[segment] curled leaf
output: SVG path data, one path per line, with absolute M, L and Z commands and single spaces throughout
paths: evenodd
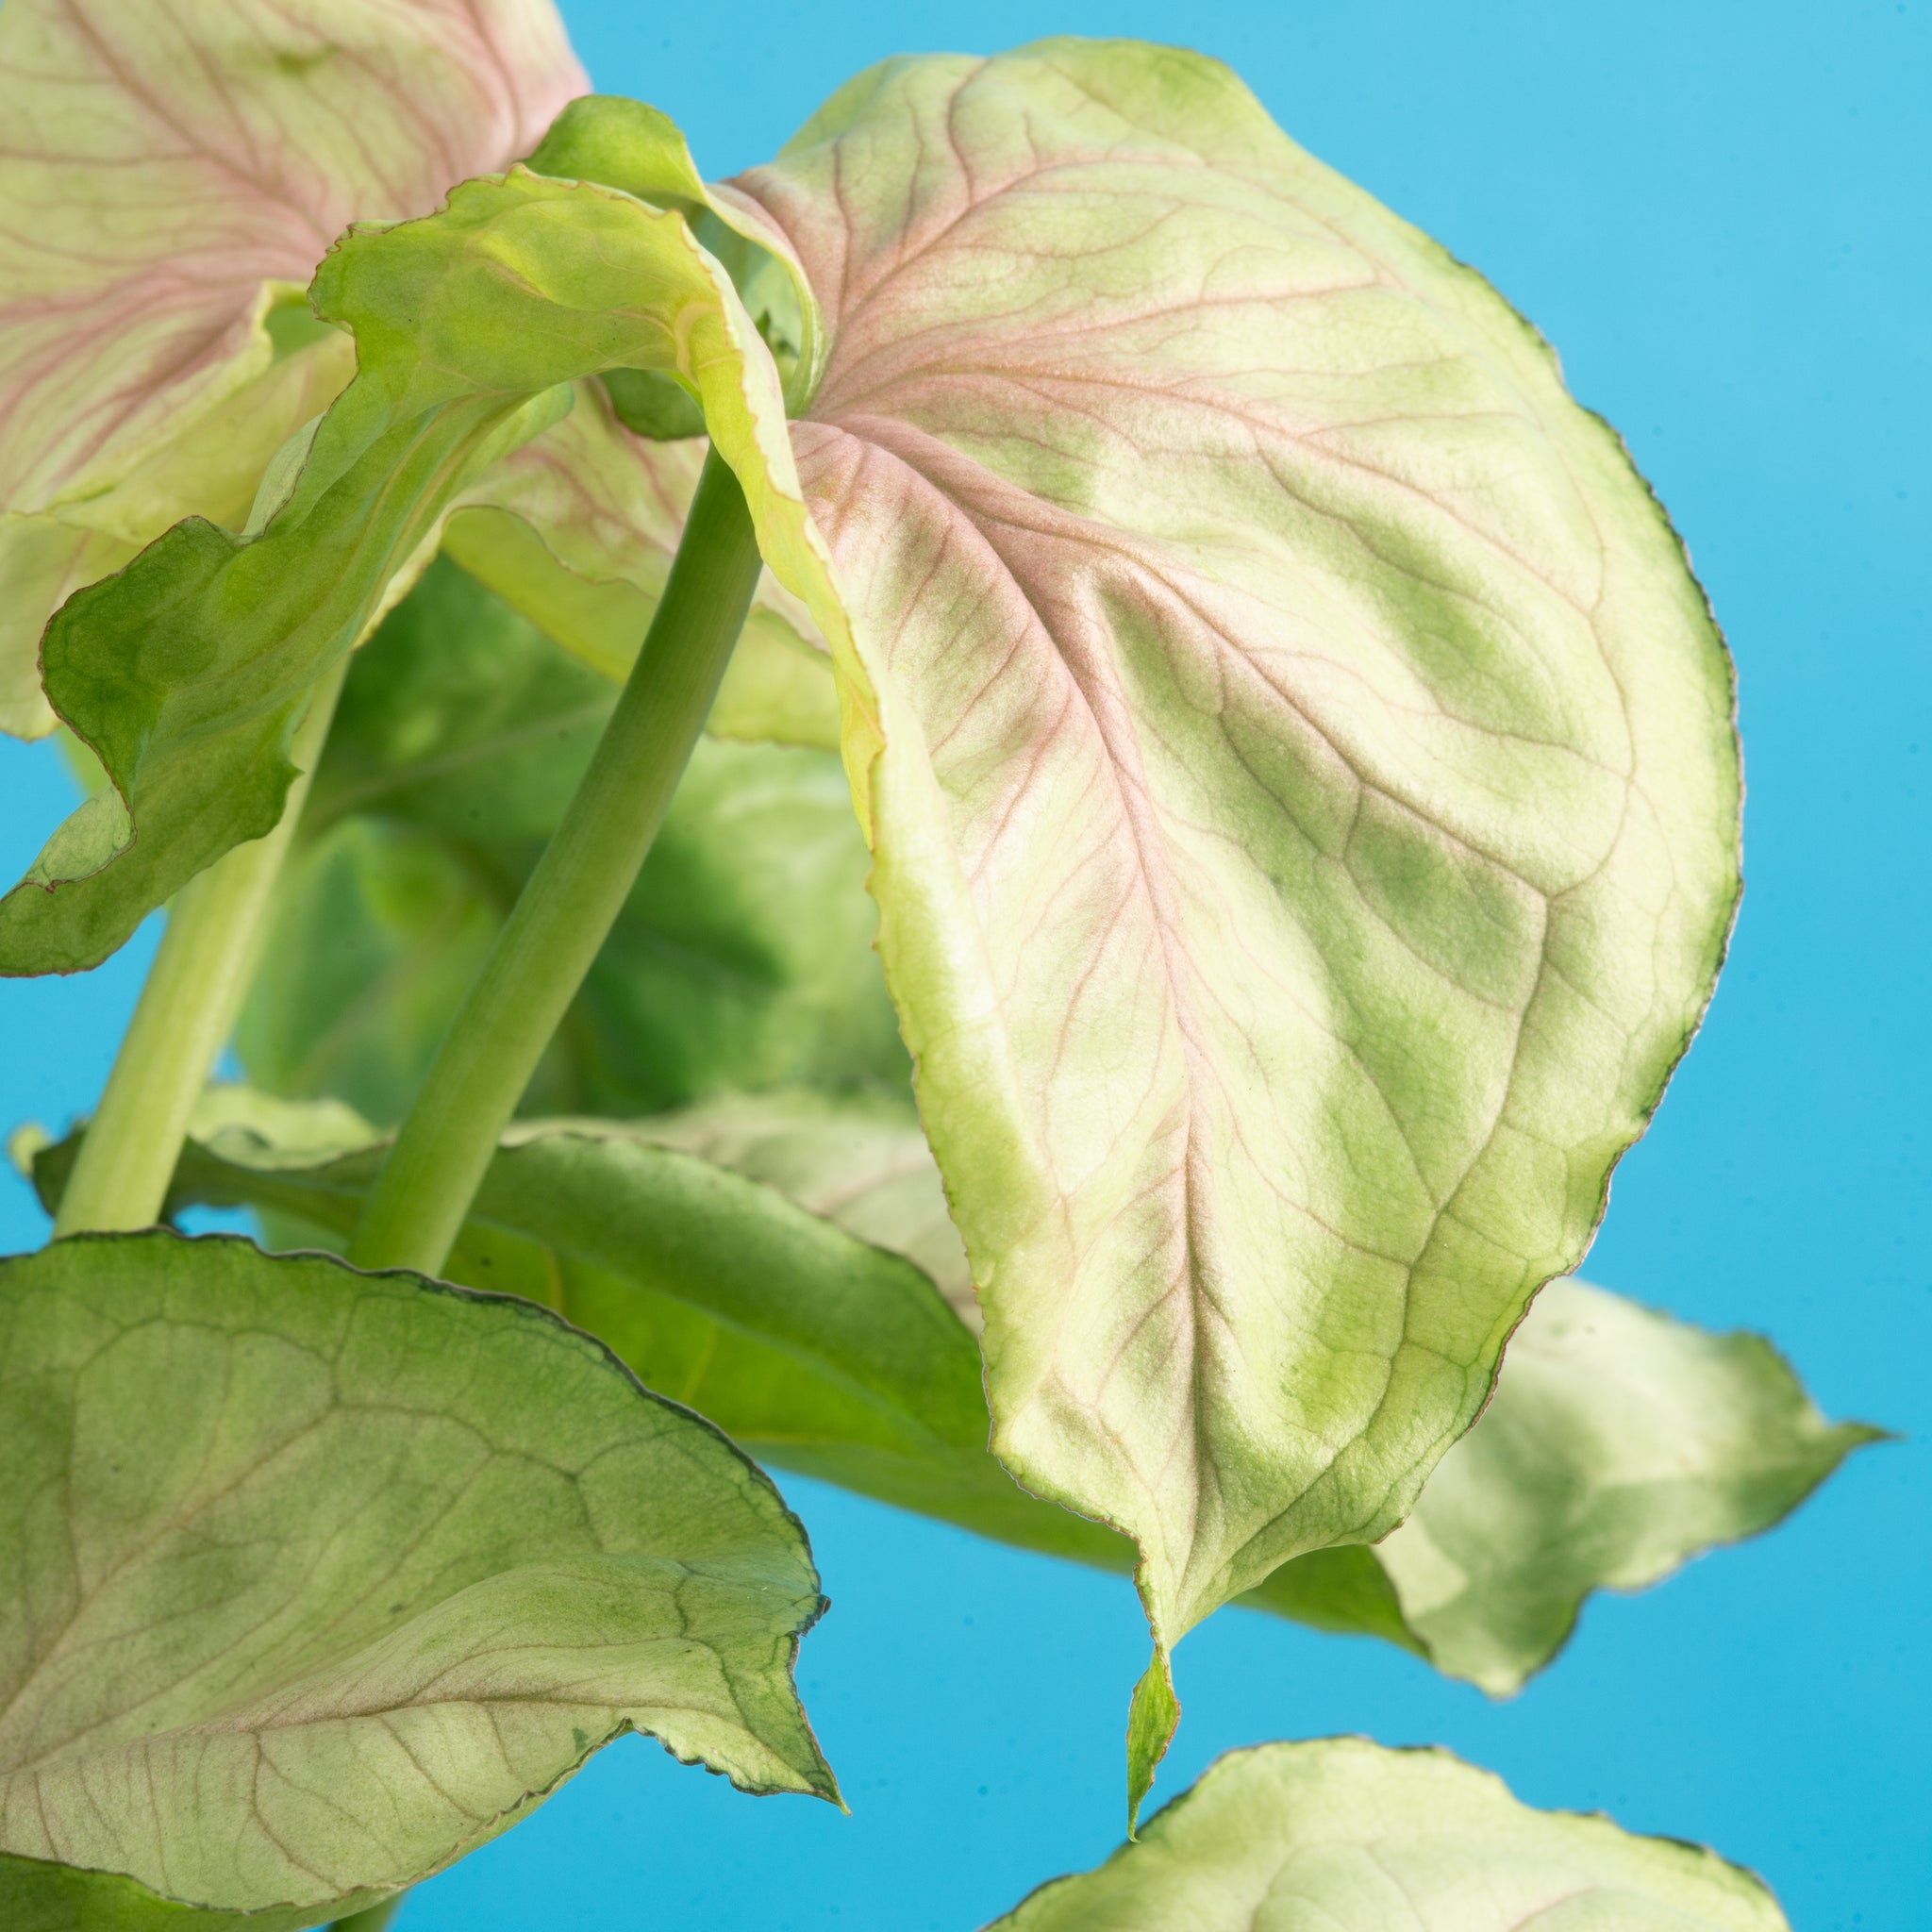
M 322 1256 L 271 1258 L 242 1241 L 155 1234 L 76 1238 L 0 1264 L 0 1417 L 13 1472 L 0 1531 L 0 1896 L 8 1922 L 134 1930 L 175 1923 L 165 1902 L 293 1927 L 348 1912 L 431 1874 L 525 1814 L 606 1741 L 635 1729 L 754 1790 L 837 1795 L 790 1682 L 797 1638 L 823 1607 L 803 1534 L 761 1474 L 705 1423 L 642 1391 L 600 1345 L 534 1307 L 397 1274 L 365 1276 Z
M 116 568 L 185 514 L 239 526 L 272 453 L 346 382 L 354 365 L 346 338 L 317 326 L 299 296 L 323 251 L 352 220 L 422 215 L 460 177 L 505 165 L 526 150 L 584 80 L 549 0 L 420 0 L 404 9 L 368 0 L 244 0 L 216 8 L 125 8 L 91 0 L 9 0 L 0 17 L 0 110 L 8 131 L 0 191 L 16 213 L 0 243 L 0 726 L 37 736 L 55 722 L 40 691 L 36 656 L 45 621 L 71 591 Z
M 311 294 L 318 313 L 356 333 L 358 375 L 322 420 L 291 495 L 247 539 L 193 521 L 175 526 L 118 576 L 73 597 L 50 627 L 44 660 L 49 697 L 100 758 L 112 784 L 58 831 L 23 884 L 0 903 L 0 973 L 71 971 L 95 963 L 125 940 L 144 914 L 224 852 L 275 824 L 291 774 L 284 745 L 313 685 L 381 612 L 393 586 L 428 559 L 444 512 L 500 457 L 558 419 L 576 378 L 611 365 L 671 368 L 705 395 L 715 445 L 741 473 L 754 512 L 805 551 L 811 543 L 784 437 L 778 375 L 722 268 L 693 242 L 683 219 L 604 189 L 541 178 L 521 169 L 458 187 L 444 210 L 414 222 L 354 229 L 325 260 Z
M 661 593 L 703 459 L 703 441 L 656 442 L 633 435 L 620 423 L 602 384 L 581 381 L 568 417 L 500 462 L 459 498 L 443 529 L 444 552 L 566 650 L 616 683 L 626 677 Z M 715 736 L 838 749 L 840 721 L 829 658 L 808 612 L 765 572 L 761 575 L 751 610 L 707 725 Z
M 1348 1932 L 1789 1932 L 1788 1921 L 1760 1879 L 1697 1845 L 1625 1833 L 1606 1817 L 1536 1811 L 1517 1802 L 1499 1779 L 1440 1750 L 1389 1751 L 1365 1740 L 1345 1738 L 1263 1745 L 1227 1755 L 1098 1869 L 1049 1882 L 987 1932 L 1250 1932 L 1250 1928 L 1346 1927 Z

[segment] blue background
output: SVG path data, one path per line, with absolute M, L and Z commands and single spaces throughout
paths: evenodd
M 1687 537 L 1739 660 L 1750 791 L 1745 911 L 1709 1022 L 1646 1141 L 1626 1160 L 1588 1274 L 1606 1285 L 1707 1324 L 1770 1331 L 1831 1413 L 1884 1423 L 1909 1440 L 1864 1453 L 1785 1528 L 1638 1598 L 1596 1600 L 1558 1665 L 1512 1704 L 1495 1705 L 1392 1651 L 1225 1611 L 1178 1654 L 1185 1721 L 1156 1797 L 1177 1791 L 1223 1749 L 1266 1739 L 1359 1730 L 1388 1742 L 1445 1741 L 1539 1805 L 1607 1808 L 1627 1826 L 1708 1840 L 1771 1878 L 1798 1927 L 1920 1932 L 1932 1919 L 1927 1502 L 1932 1502 L 1932 1277 L 1926 1186 L 1927 602 L 1932 41 L 1926 3 L 1512 5 L 980 4 L 956 17 L 872 3 L 767 12 L 566 2 L 564 11 L 596 82 L 670 109 L 713 175 L 764 158 L 846 74 L 897 50 L 997 48 L 1058 30 L 1184 40 L 1232 62 L 1292 135 L 1484 270 L 1559 346 L 1574 392 L 1617 423 Z M 399 1932 L 664 1925 L 969 1932 L 1052 1874 L 1098 1860 L 1120 1835 L 1122 1720 L 1146 1641 L 1128 1587 L 788 1479 L 814 1538 L 835 1608 L 805 1646 L 800 1680 L 855 1815 L 799 1800 L 749 1800 L 636 1740 L 611 1749 L 530 1823 L 416 1894 Z M 88 978 L 1 988 L 0 1119 L 58 1121 L 93 1101 L 152 935 Z M 71 797 L 49 747 L 0 750 L 0 862 L 17 873 Z M 0 1213 L 8 1246 L 38 1243 L 44 1224 L 10 1180 Z

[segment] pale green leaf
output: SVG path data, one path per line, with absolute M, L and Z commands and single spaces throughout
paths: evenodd
M 424 1877 L 517 1820 L 609 1740 L 635 1729 L 754 1790 L 837 1794 L 790 1682 L 797 1638 L 823 1607 L 804 1536 L 766 1479 L 708 1425 L 642 1391 L 599 1344 L 533 1307 L 395 1274 L 369 1277 L 322 1256 L 272 1258 L 240 1240 L 150 1234 L 74 1239 L 0 1265 L 0 1421 L 12 1472 L 0 1519 L 0 1901 L 7 1923 L 76 1924 L 107 1932 L 175 1923 L 127 1888 L 215 1911 L 279 1914 L 273 1924 L 311 1924 Z
M 1227 1755 L 1098 1869 L 1048 1883 L 987 1932 L 1790 1932 L 1787 1920 L 1759 1878 L 1696 1845 L 1624 1833 L 1605 1816 L 1537 1811 L 1519 1803 L 1499 1779 L 1440 1750 L 1388 1750 L 1360 1738 L 1269 1744 Z
M 1406 1621 L 1440 1669 L 1502 1695 L 1517 1690 L 1567 1640 L 1582 1600 L 1594 1589 L 1642 1590 L 1705 1549 L 1754 1536 L 1779 1522 L 1856 1448 L 1883 1435 L 1863 1424 L 1828 1424 L 1771 1343 L 1755 1334 L 1714 1335 L 1574 1280 L 1550 1284 L 1511 1340 L 1493 1400 L 1477 1425 L 1441 1459 L 1410 1517 L 1375 1550 L 1397 1591 Z
M 683 219 L 604 188 L 544 179 L 519 168 L 455 189 L 444 210 L 413 223 L 357 227 L 324 260 L 311 294 L 318 312 L 356 333 L 359 373 L 324 418 L 294 492 L 255 537 L 241 541 L 205 523 L 177 525 L 117 577 L 77 593 L 50 625 L 43 658 L 50 700 L 101 758 L 131 818 L 124 844 L 104 863 L 97 832 L 84 841 L 91 871 L 68 863 L 61 834 L 30 880 L 0 902 L 0 972 L 75 970 L 106 957 L 155 905 L 225 851 L 273 827 L 291 776 L 285 742 L 312 688 L 433 550 L 442 515 L 496 458 L 558 419 L 576 378 L 614 365 L 675 369 L 705 394 L 716 447 L 739 470 L 768 549 L 791 569 L 823 570 L 785 441 L 777 372 L 722 268 L 693 242 Z
M 1158 1646 L 1299 1553 L 1384 1535 L 1486 1400 L 1500 1348 L 1537 1288 L 1582 1254 L 1615 1159 L 1641 1131 L 1708 996 L 1737 895 L 1738 775 L 1728 662 L 1674 536 L 1611 431 L 1567 398 L 1548 348 L 1477 276 L 1291 144 L 1226 70 L 1191 53 L 1064 40 L 994 58 L 895 61 L 849 84 L 776 161 L 739 180 L 788 235 L 825 311 L 826 364 L 792 443 L 837 595 L 796 575 L 842 676 L 847 766 L 874 855 L 882 957 L 919 1073 L 920 1105 L 979 1285 L 998 1453 L 1024 1483 L 1131 1533 Z
M 963 1324 L 976 1334 L 980 1321 L 964 1252 L 948 1210 L 943 1187 L 920 1128 L 908 1108 L 886 1100 L 800 1090 L 729 1096 L 647 1120 L 621 1123 L 574 1122 L 579 1132 L 619 1135 L 689 1152 L 775 1189 L 791 1201 L 866 1241 L 911 1259 L 939 1290 Z M 509 1137 L 513 1141 L 527 1131 L 518 1126 Z
M 308 823 L 323 831 L 293 864 L 242 1033 L 243 1063 L 279 1093 L 344 1093 L 383 1122 L 399 1118 L 529 858 L 510 841 L 482 833 L 550 827 L 605 712 L 593 692 L 460 575 L 436 566 L 354 666 Z M 620 1115 L 733 1087 L 811 1077 L 903 1089 L 905 1074 L 860 905 L 865 858 L 833 773 L 779 754 L 713 756 L 702 749 L 631 908 L 536 1082 L 535 1108 L 600 1107 Z M 916 1262 L 976 1334 L 979 1320 L 964 1256 L 924 1139 L 902 1107 L 841 1093 L 763 1091 L 608 1128 L 586 1119 L 574 1125 L 678 1147 L 774 1187 L 799 1205 Z M 1317 1553 L 1279 1570 L 1247 1601 L 1328 1630 L 1374 1633 L 1413 1650 L 1387 1577 L 1366 1549 Z M 652 1373 L 677 1376 L 693 1348 L 710 1362 L 711 1400 L 728 1381 L 735 1341 L 656 1302 L 654 1325 L 632 1309 L 625 1336 Z M 996 1531 L 1031 1548 L 1130 1569 L 1131 1544 L 1051 1506 L 1036 1506 Z M 784 1459 L 754 1401 L 730 1403 L 733 1425 L 769 1459 Z M 285 1207 L 268 1210 L 279 1242 L 340 1240 L 347 1228 L 297 1230 Z M 515 1285 L 547 1299 L 560 1265 L 545 1253 Z M 274 1132 L 236 1158 L 273 1166 Z
M 430 835 L 358 817 L 306 843 L 291 856 L 279 881 L 269 937 L 242 1016 L 236 1048 L 251 1077 L 275 1093 L 300 1096 L 340 1094 L 387 1125 L 402 1120 L 450 1023 L 488 956 L 505 916 L 498 896 L 463 854 Z
M 338 1094 L 385 1124 L 401 1118 L 460 997 L 576 784 L 615 697 L 611 685 L 564 656 L 446 559 L 428 573 L 353 664 L 240 1033 L 241 1054 L 254 1080 L 286 1095 Z M 823 751 L 701 743 L 639 882 L 526 1101 L 531 1111 L 650 1113 L 734 1089 L 802 1082 L 908 1087 L 908 1068 L 871 942 L 874 915 L 862 889 L 867 858 L 836 758 Z
M 313 325 L 299 292 L 329 242 L 353 220 L 425 214 L 453 182 L 523 155 L 584 80 L 549 0 L 425 0 L 404 10 L 369 0 L 243 0 L 222 7 L 101 8 L 85 0 L 8 0 L 0 13 L 0 114 L 8 129 L 0 196 L 15 213 L 0 242 L 0 726 L 36 735 L 52 725 L 34 663 L 45 620 L 72 590 L 107 574 L 185 514 L 239 525 L 269 456 L 347 381 L 354 366 L 348 341 Z

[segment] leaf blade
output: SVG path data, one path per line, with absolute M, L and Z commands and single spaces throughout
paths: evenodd
M 431 559 L 441 516 L 497 458 L 558 419 L 576 378 L 611 364 L 675 369 L 705 396 L 717 448 L 743 473 L 747 499 L 780 549 L 811 550 L 783 432 L 777 373 L 723 271 L 691 239 L 681 218 L 593 185 L 551 181 L 516 169 L 458 186 L 436 216 L 350 231 L 323 262 L 312 295 L 321 315 L 348 324 L 358 339 L 358 376 L 322 420 L 293 491 L 255 536 L 237 541 L 207 525 L 177 525 L 119 575 L 71 599 L 49 631 L 46 683 L 57 708 L 101 758 L 125 810 L 125 824 L 104 828 L 94 808 L 78 864 L 60 832 L 27 882 L 0 901 L 0 972 L 75 971 L 99 961 L 162 899 L 224 851 L 275 824 L 291 777 L 282 744 L 313 682 L 361 638 L 393 591 Z
M 275 1259 L 232 1238 L 83 1237 L 3 1265 L 8 1314 L 0 1387 L 25 1480 L 0 1528 L 24 1591 L 0 1603 L 8 1692 L 0 1724 L 0 1852 L 127 1877 L 159 1895 L 221 1911 L 300 1909 L 329 1917 L 339 1903 L 410 1884 L 512 1822 L 609 1738 L 636 1728 L 749 1788 L 837 1794 L 790 1686 L 796 1639 L 823 1608 L 801 1531 L 764 1479 L 709 1426 L 642 1391 L 600 1345 L 526 1304 L 398 1275 L 364 1276 L 321 1256 Z M 33 1499 L 57 1474 L 70 1500 L 58 1516 Z
M 1828 1424 L 1775 1349 L 1755 1333 L 1710 1334 L 1572 1278 L 1546 1287 L 1511 1341 L 1495 1394 L 1481 1422 L 1442 1458 L 1410 1518 L 1376 1548 L 1408 1624 L 1439 1668 L 1499 1696 L 1512 1694 L 1569 1640 L 1584 1599 L 1595 1590 L 1641 1591 L 1667 1577 L 1696 1554 L 1763 1533 L 1783 1520 L 1857 1448 L 1884 1439 L 1884 1432 L 1857 1423 Z
M 549 1302 L 610 1342 L 647 1382 L 700 1408 L 760 1457 L 1023 1547 L 1124 1573 L 1133 1547 L 1108 1528 L 1027 1496 L 985 1453 L 990 1426 L 974 1366 L 970 1282 L 919 1130 L 889 1103 L 805 1093 L 724 1100 L 648 1122 L 521 1123 L 451 1263 L 457 1278 Z M 1648 1588 L 1703 1551 L 1774 1528 L 1854 1451 L 1884 1434 L 1860 1423 L 1827 1424 L 1783 1358 L 1756 1335 L 1712 1335 L 1574 1280 L 1553 1283 L 1517 1332 L 1487 1413 L 1441 1462 L 1406 1524 L 1380 1543 L 1313 1552 L 1284 1564 L 1240 1603 L 1338 1634 L 1375 1636 L 1496 1695 L 1508 1695 L 1561 1651 L 1590 1593 Z M 176 1181 L 176 1201 L 255 1206 L 345 1236 L 375 1169 L 375 1131 L 340 1108 L 280 1106 L 246 1090 L 210 1090 Z M 1143 1793 L 1174 1712 L 1155 1684 L 1141 1700 L 1138 1761 Z M 37 1153 L 35 1181 L 51 1205 L 75 1141 Z M 697 1172 L 662 1155 L 695 1157 L 751 1185 L 691 1184 Z M 797 1248 L 798 1208 L 826 1224 Z M 962 1325 L 940 1323 L 930 1279 Z M 880 1270 L 879 1247 L 914 1264 Z
M 793 441 L 849 619 L 847 760 L 874 846 L 882 956 L 918 1067 L 921 1104 L 981 1286 L 998 1452 L 1025 1482 L 1134 1534 L 1158 1644 L 1300 1552 L 1384 1534 L 1482 1405 L 1503 1340 L 1537 1288 L 1581 1255 L 1615 1157 L 1640 1133 L 1703 1008 L 1736 904 L 1737 785 L 1728 663 L 1674 537 L 1610 434 L 1567 399 L 1544 348 L 1478 279 L 1291 145 L 1224 68 L 1173 49 L 1056 41 L 1008 57 L 893 62 L 851 85 L 778 160 L 740 182 L 788 231 L 827 310 L 827 370 Z
M 291 1099 L 334 1093 L 382 1124 L 402 1118 L 459 997 L 580 777 L 616 694 L 445 558 L 433 565 L 353 663 L 238 1043 L 255 1083 Z M 719 742 L 699 744 L 642 874 L 525 1101 L 533 1114 L 651 1114 L 740 1090 L 807 1084 L 906 1091 L 910 1075 L 891 1008 L 871 950 L 874 915 L 862 889 L 867 857 L 835 756 L 815 749 Z

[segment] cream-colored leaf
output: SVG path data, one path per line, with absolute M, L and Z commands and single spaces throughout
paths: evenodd
M 1611 431 L 1568 398 L 1547 347 L 1476 275 L 1291 144 L 1224 68 L 1174 49 L 1069 40 L 998 57 L 897 61 L 850 83 L 776 161 L 740 179 L 789 236 L 825 312 L 826 369 L 792 441 L 842 609 L 820 620 L 845 681 L 846 760 L 874 852 L 882 957 L 918 1068 L 921 1107 L 979 1284 L 998 1452 L 1025 1483 L 1132 1533 L 1159 1644 L 1301 1552 L 1379 1537 L 1407 1511 L 1436 1459 L 1479 1413 L 1504 1341 L 1541 1283 L 1574 1264 L 1601 1210 L 1610 1164 L 1641 1131 L 1707 998 L 1737 894 L 1738 772 L 1727 659 L 1674 534 Z

